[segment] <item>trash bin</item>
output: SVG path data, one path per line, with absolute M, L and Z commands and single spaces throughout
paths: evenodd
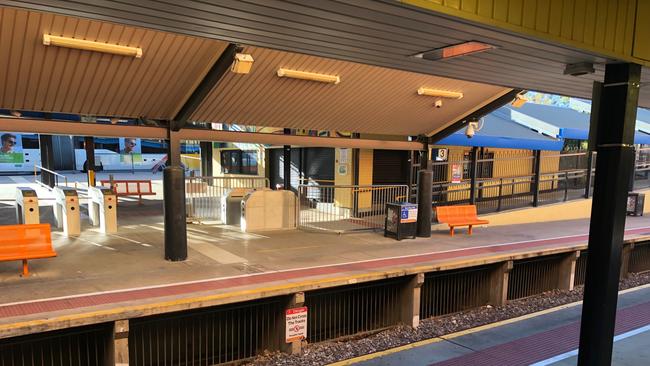
M 385 213 L 386 211 L 384 236 L 388 237 L 389 236 L 395 237 L 397 240 L 401 240 L 406 237 L 415 239 L 417 231 L 417 213 L 418 209 L 416 204 L 405 202 L 397 202 L 395 203 L 387 203 Z
M 627 200 L 627 215 L 638 216 L 643 216 L 644 204 L 644 200 L 645 194 L 636 192 L 629 192 Z

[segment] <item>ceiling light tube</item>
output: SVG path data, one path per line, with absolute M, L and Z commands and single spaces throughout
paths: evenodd
M 331 75 L 300 71 L 281 68 L 277 70 L 277 75 L 280 77 L 286 77 L 305 80 L 316 81 L 320 82 L 337 84 L 341 81 L 339 76 L 335 75 Z
M 463 98 L 463 92 L 456 92 L 440 90 L 427 88 L 421 86 L 417 91 L 418 95 L 430 96 L 435 97 L 455 99 L 459 99 Z
M 143 53 L 142 48 L 123 46 L 105 43 L 65 37 L 43 34 L 43 45 L 49 45 L 77 49 L 91 51 L 100 52 L 133 57 L 137 58 L 141 58 Z

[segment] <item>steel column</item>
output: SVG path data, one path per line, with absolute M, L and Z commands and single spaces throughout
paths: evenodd
M 541 150 L 534 150 L 534 165 L 533 170 L 534 174 L 533 195 L 533 206 L 536 207 L 539 205 L 540 177 L 541 179 Z
M 212 142 L 208 141 L 200 141 L 201 163 L 201 176 L 213 176 L 213 153 Z
M 469 169 L 470 179 L 470 195 L 469 200 L 471 205 L 474 205 L 476 201 L 476 181 L 477 175 L 478 157 L 479 147 L 472 147 L 470 158 L 470 165 Z
M 432 206 L 432 170 L 420 170 L 418 173 L 418 187 L 417 192 L 418 196 L 417 235 L 419 237 L 431 237 Z
M 593 152 L 590 147 L 588 152 L 587 153 L 587 172 L 585 185 L 585 189 L 584 198 L 589 198 L 591 195 L 592 174 L 593 166 Z
M 54 170 L 54 156 L 52 135 L 47 135 L 39 134 L 39 144 L 41 156 L 41 165 L 42 167 L 50 170 Z M 46 185 L 50 187 L 55 187 L 55 177 L 51 173 L 41 170 L 41 182 Z
M 291 190 L 291 145 L 283 145 L 283 182 L 285 190 Z M 285 127 L 284 132 L 285 135 L 290 135 L 292 130 Z
M 165 259 L 172 261 L 184 261 L 187 257 L 187 238 L 186 215 L 184 170 L 181 166 L 180 155 L 180 151 L 181 141 L 170 128 L 169 134 L 168 147 L 168 165 L 163 172 L 164 225 Z
M 626 215 L 626 204 L 630 173 L 634 157 L 634 134 L 640 82 L 641 66 L 634 64 L 607 64 L 605 72 L 605 78 L 601 91 L 601 101 L 596 110 L 592 105 L 592 114 L 597 113 L 598 124 L 590 127 L 597 129 L 596 139 L 597 165 L 590 226 L 584 300 L 582 313 L 578 365 L 585 366 L 610 365 L 611 361 L 623 240 Z
M 84 147 L 86 154 L 86 159 L 87 181 L 89 186 L 96 186 L 95 173 L 95 154 L 94 137 L 90 136 L 84 136 Z

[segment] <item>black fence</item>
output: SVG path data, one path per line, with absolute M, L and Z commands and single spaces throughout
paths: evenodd
M 593 184 L 596 165 L 596 152 L 590 160 L 588 152 L 548 155 L 539 155 L 540 162 L 536 163 L 537 155 L 527 155 L 478 159 L 474 162 L 470 160 L 443 162 L 430 162 L 433 175 L 432 193 L 434 206 L 476 204 L 479 214 L 560 202 L 589 197 L 593 191 Z M 650 148 L 642 148 L 637 151 L 633 181 L 633 189 L 650 188 Z M 417 187 L 413 184 L 412 199 L 416 197 Z

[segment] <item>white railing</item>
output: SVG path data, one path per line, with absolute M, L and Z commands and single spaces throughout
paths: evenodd
M 268 178 L 262 177 L 222 177 L 200 176 L 186 177 L 185 197 L 186 195 L 186 213 L 189 218 L 196 221 L 215 220 L 221 220 L 221 213 L 222 199 L 228 195 L 234 189 L 241 189 L 245 190 L 266 188 L 270 187 Z
M 49 189 L 54 188 L 52 187 L 61 185 L 61 180 L 63 180 L 63 185 L 68 187 L 68 181 L 66 176 L 38 165 L 34 165 L 34 182 L 43 186 Z M 51 186 L 42 181 L 45 175 L 53 176 L 53 186 Z M 38 170 L 40 170 L 41 181 L 38 178 Z
M 366 230 L 377 230 L 382 229 L 384 225 L 385 209 L 386 203 L 408 201 L 408 185 L 333 185 L 329 186 L 313 185 L 300 185 L 298 189 L 299 199 L 299 208 L 298 225 L 299 229 L 342 233 Z

